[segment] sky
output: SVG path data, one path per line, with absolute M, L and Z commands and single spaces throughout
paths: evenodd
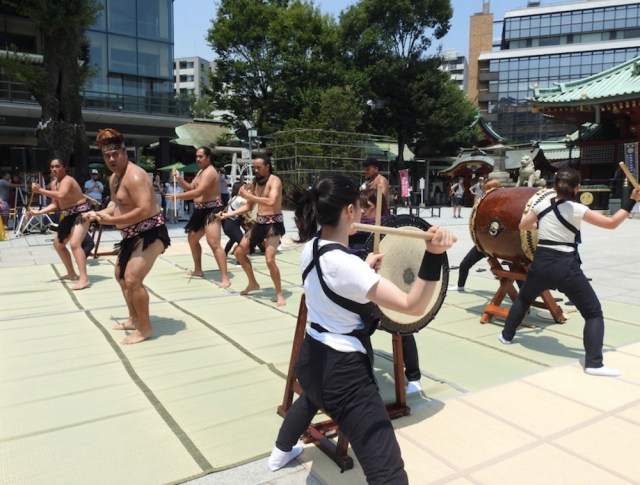
M 207 60 L 213 60 L 215 56 L 205 39 L 215 14 L 217 1 L 213 0 L 174 0 L 174 57 L 187 57 L 196 55 Z M 469 19 L 471 15 L 482 11 L 483 0 L 452 0 L 453 12 L 450 32 L 438 42 L 446 49 L 451 48 L 456 49 L 464 56 L 468 57 L 469 34 Z M 528 0 L 490 0 L 490 10 L 494 15 L 494 20 L 502 19 L 505 11 L 526 6 Z M 316 0 L 315 4 L 324 12 L 333 14 L 337 17 L 342 10 L 355 3 L 355 0 Z M 560 3 L 560 0 L 542 0 L 540 4 Z M 388 1 L 393 6 L 393 0 Z

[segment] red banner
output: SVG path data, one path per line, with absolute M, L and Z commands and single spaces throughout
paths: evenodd
M 405 198 L 409 198 L 409 173 L 408 169 L 399 170 L 400 187 L 401 191 L 401 197 Z

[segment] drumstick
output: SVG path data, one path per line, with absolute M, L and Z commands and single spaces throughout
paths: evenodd
M 32 202 L 35 194 L 35 190 L 34 192 L 32 188 L 32 190 L 29 199 L 28 205 L 27 206 L 27 210 L 30 210 L 32 205 Z
M 636 189 L 640 188 L 640 185 L 633 175 L 630 171 L 625 162 L 622 161 L 618 163 L 620 167 L 625 174 L 627 178 L 634 188 Z
M 353 223 L 352 227 L 359 231 L 360 231 L 401 236 L 426 240 L 430 241 L 433 237 L 433 234 L 420 230 L 413 230 L 401 228 L 395 228 L 376 225 Z M 453 235 L 453 241 L 456 242 L 457 238 Z
M 382 186 L 378 184 L 377 189 L 376 209 L 375 216 L 375 225 L 380 227 L 381 223 L 382 197 Z M 379 252 L 380 236 L 380 232 L 375 232 L 374 237 L 373 250 L 374 254 L 378 254 Z

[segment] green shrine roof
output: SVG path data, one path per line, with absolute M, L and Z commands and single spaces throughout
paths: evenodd
M 534 107 L 569 105 L 598 104 L 613 101 L 622 101 L 628 99 L 637 99 L 640 95 L 640 56 L 597 74 L 578 80 L 560 83 L 551 88 L 534 88 L 534 95 L 530 99 Z

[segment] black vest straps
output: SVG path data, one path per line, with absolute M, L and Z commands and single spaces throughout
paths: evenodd
M 315 267 L 318 274 L 318 279 L 325 294 L 332 302 L 345 309 L 360 316 L 365 326 L 363 330 L 356 330 L 346 335 L 356 336 L 362 334 L 371 335 L 377 327 L 378 321 L 372 314 L 374 304 L 370 302 L 364 304 L 355 302 L 339 295 L 330 289 L 324 280 L 319 259 L 324 254 L 333 250 L 338 250 L 349 253 L 346 247 L 336 243 L 327 244 L 319 248 L 319 238 L 316 238 L 313 244 L 313 259 L 305 269 L 302 274 L 303 284 L 311 270 Z
M 538 214 L 538 220 L 539 220 L 551 211 L 553 210 L 554 214 L 560 223 L 574 234 L 575 238 L 573 243 L 567 242 L 561 242 L 542 239 L 538 241 L 539 244 L 550 245 L 563 245 L 573 247 L 575 250 L 581 242 L 581 235 L 579 230 L 565 219 L 561 214 L 558 208 L 559 205 L 565 202 L 565 199 L 557 203 L 555 198 L 550 199 L 550 206 L 542 211 Z

